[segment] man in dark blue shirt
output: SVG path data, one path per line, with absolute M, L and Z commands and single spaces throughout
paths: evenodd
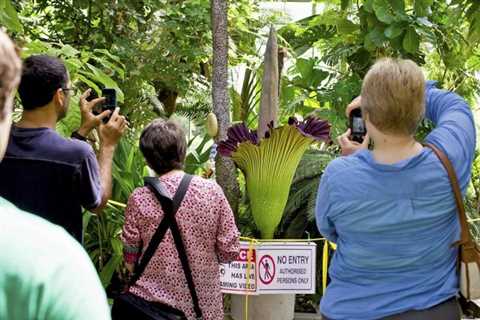
M 117 144 L 127 127 L 125 117 L 119 115 L 118 107 L 113 113 L 106 111 L 97 116 L 92 114 L 93 107 L 102 102 L 102 97 L 89 102 L 85 99 L 89 94 L 89 90 L 82 95 L 80 102 L 82 121 L 80 129 L 73 134 L 74 139 L 65 139 L 55 131 L 56 123 L 66 116 L 72 91 L 69 75 L 62 60 L 45 55 L 28 57 L 24 62 L 22 76 L 18 91 L 23 105 L 22 119 L 12 127 L 9 143 L 4 159 L 0 165 L 0 195 L 24 210 L 38 215 L 52 222 L 62 226 L 78 240 L 82 242 L 82 207 L 97 213 L 101 211 L 111 196 L 112 182 L 111 169 L 114 151 Z M 98 161 L 93 149 L 85 140 L 91 131 L 97 127 L 100 139 Z M 111 116 L 105 125 L 102 120 Z

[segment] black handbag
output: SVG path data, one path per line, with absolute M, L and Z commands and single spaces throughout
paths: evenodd
M 183 241 L 178 226 L 175 215 L 188 189 L 188 187 L 193 176 L 185 174 L 172 201 L 170 197 L 158 179 L 150 177 L 145 178 L 145 185 L 148 186 L 158 199 L 165 215 L 154 234 L 128 285 L 133 285 L 141 276 L 165 235 L 168 229 L 170 229 L 173 237 L 187 282 L 192 300 L 197 320 L 203 319 L 196 292 L 188 259 Z M 184 320 L 186 318 L 182 311 L 161 303 L 147 301 L 129 292 L 125 292 L 116 296 L 112 308 L 112 320 L 132 319 L 139 320 Z

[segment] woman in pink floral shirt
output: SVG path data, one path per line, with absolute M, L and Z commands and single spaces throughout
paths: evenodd
M 224 320 L 222 296 L 219 284 L 219 262 L 228 262 L 236 258 L 239 248 L 239 233 L 230 207 L 220 187 L 213 181 L 194 176 L 183 200 L 176 214 L 176 218 L 186 250 L 204 320 Z M 149 301 L 162 303 L 182 311 L 189 320 L 195 318 L 191 296 L 171 232 L 169 229 L 140 278 L 130 289 L 130 293 Z M 182 170 L 186 151 L 186 139 L 183 131 L 175 122 L 156 119 L 144 131 L 140 139 L 140 148 L 148 164 L 159 176 L 160 181 L 169 193 L 173 196 L 184 174 Z M 125 251 L 125 261 L 131 269 L 138 261 L 164 216 L 162 209 L 155 195 L 146 186 L 136 189 L 130 197 L 125 214 L 125 223 L 122 235 Z

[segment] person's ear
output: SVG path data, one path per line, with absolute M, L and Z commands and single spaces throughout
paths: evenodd
M 66 97 L 65 96 L 65 91 L 64 93 L 63 89 L 60 88 L 58 89 L 57 89 L 53 97 L 53 99 L 56 105 L 61 106 L 63 106 L 65 102 Z

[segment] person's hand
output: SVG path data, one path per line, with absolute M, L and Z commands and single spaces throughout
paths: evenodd
M 105 99 L 104 97 L 100 97 L 87 102 L 87 99 L 90 94 L 92 89 L 88 89 L 81 95 L 79 105 L 80 103 L 81 119 L 81 124 L 80 128 L 77 132 L 81 135 L 87 137 L 92 130 L 97 127 L 101 124 L 103 119 L 107 117 L 111 114 L 111 110 L 106 110 L 98 115 L 93 115 L 92 111 L 95 106 L 103 102 Z
M 117 107 L 112 114 L 109 120 L 106 124 L 101 123 L 99 127 L 99 132 L 100 142 L 103 147 L 115 147 L 118 143 L 121 138 L 128 127 L 128 123 L 125 117 L 119 114 L 120 107 Z
M 346 113 L 347 118 L 349 118 L 351 111 L 353 110 L 361 107 L 361 96 L 359 96 L 352 100 L 352 101 L 347 107 L 345 111 Z
M 369 138 L 368 133 L 364 136 L 364 140 L 361 144 L 355 141 L 350 140 L 349 138 L 351 134 L 351 130 L 349 128 L 345 133 L 337 137 L 337 141 L 341 148 L 342 153 L 341 151 L 342 156 L 347 156 L 352 154 L 362 149 L 368 149 L 370 139 Z

